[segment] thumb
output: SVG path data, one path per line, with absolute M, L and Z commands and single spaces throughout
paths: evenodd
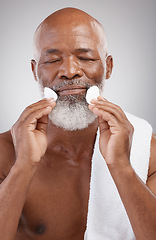
M 101 116 L 99 117 L 98 118 L 98 122 L 100 130 L 100 134 L 104 132 L 109 129 L 109 125 L 108 125 L 107 121 L 105 121 Z
M 44 115 L 46 116 L 43 116 L 39 119 L 37 121 L 36 129 L 44 133 L 45 134 L 47 134 L 48 118 L 48 115 Z

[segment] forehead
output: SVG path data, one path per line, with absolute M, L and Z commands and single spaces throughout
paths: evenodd
M 40 52 L 52 47 L 66 49 L 82 48 L 89 47 L 95 49 L 99 47 L 100 41 L 100 37 L 97 32 L 97 29 L 93 27 L 91 23 L 76 24 L 72 21 L 71 23 L 51 25 L 47 25 L 40 29 L 38 34 L 37 35 L 36 43 L 37 47 Z

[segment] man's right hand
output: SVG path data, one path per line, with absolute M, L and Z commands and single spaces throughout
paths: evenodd
M 31 105 L 26 108 L 23 112 L 18 120 L 13 126 L 11 130 L 11 132 L 15 149 L 16 153 L 16 164 L 23 165 L 35 165 L 40 161 L 41 157 L 45 154 L 47 147 L 47 133 L 48 115 L 55 106 L 56 102 L 51 99 L 43 99 L 38 102 Z

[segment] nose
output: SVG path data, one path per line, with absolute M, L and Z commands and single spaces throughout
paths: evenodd
M 59 69 L 58 76 L 61 79 L 66 79 L 64 80 L 70 79 L 79 78 L 83 76 L 83 72 L 79 65 L 74 58 L 70 57 L 69 57 L 66 59 L 62 60 L 62 64 L 61 64 Z

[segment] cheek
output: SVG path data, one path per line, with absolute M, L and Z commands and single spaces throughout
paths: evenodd
M 41 84 L 44 86 L 42 87 L 48 86 L 49 83 L 53 82 L 57 74 L 56 70 L 53 69 L 53 70 L 48 66 L 39 66 L 37 72 L 38 79 Z
M 98 64 L 93 64 L 89 66 L 88 66 L 83 70 L 85 74 L 89 79 L 93 79 L 94 81 L 95 82 L 99 84 L 100 83 L 101 83 L 104 78 L 104 68 L 102 63 Z

